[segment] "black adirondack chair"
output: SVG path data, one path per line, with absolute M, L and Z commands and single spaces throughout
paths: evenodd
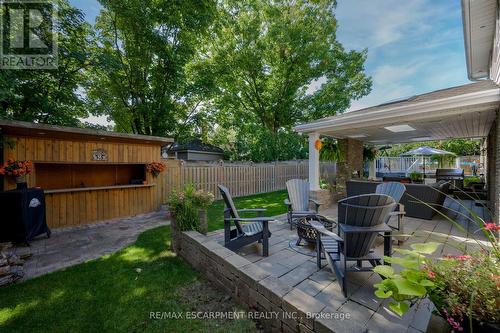
M 269 244 L 268 240 L 271 235 L 268 225 L 268 222 L 273 221 L 273 218 L 262 216 L 266 209 L 243 209 L 237 210 L 232 199 L 232 197 L 228 189 L 222 185 L 217 185 L 224 200 L 226 207 L 224 211 L 224 241 L 225 247 L 233 251 L 234 251 L 246 245 L 256 242 L 262 243 L 263 255 L 267 257 L 269 254 Z M 254 218 L 241 218 L 239 215 L 240 212 L 255 212 L 258 216 Z M 235 228 L 232 228 L 233 224 Z
M 393 210 L 387 218 L 386 223 L 388 223 L 391 216 L 397 216 L 397 227 L 390 227 L 399 231 L 402 235 L 404 232 L 404 226 L 402 222 L 404 217 L 406 213 L 404 209 L 404 205 L 400 203 L 403 196 L 406 191 L 405 185 L 399 182 L 384 182 L 384 183 L 377 185 L 375 193 L 378 194 L 383 194 L 391 196 L 395 200 L 396 204 Z M 398 239 L 398 244 L 401 244 L 401 239 Z
M 384 255 L 390 256 L 392 249 L 391 229 L 385 222 L 388 215 L 394 208 L 396 204 L 393 198 L 387 195 L 377 194 L 366 194 L 343 199 L 338 202 L 339 211 L 338 220 L 338 234 L 329 231 L 321 224 L 315 221 L 309 222 L 318 231 L 317 244 L 317 263 L 318 269 L 322 269 L 321 260 L 322 251 L 329 266 L 339 282 L 345 297 L 347 296 L 346 272 L 353 272 L 370 271 L 376 266 L 382 264 L 384 258 L 376 255 L 372 250 L 377 234 L 384 233 Z M 368 262 L 371 266 L 364 267 L 363 262 Z M 356 262 L 353 266 L 348 265 L 349 262 Z

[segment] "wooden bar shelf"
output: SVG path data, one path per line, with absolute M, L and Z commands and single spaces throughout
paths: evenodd
M 155 184 L 141 184 L 137 185 L 124 185 L 110 186 L 88 187 L 62 189 L 44 190 L 44 193 L 47 194 L 66 193 L 71 192 L 95 191 L 104 190 L 125 189 L 132 188 L 140 188 L 153 187 L 157 185 Z

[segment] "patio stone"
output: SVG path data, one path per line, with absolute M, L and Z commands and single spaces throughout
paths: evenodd
M 264 279 L 268 277 L 269 277 L 269 273 L 268 273 L 264 270 L 256 265 L 252 263 L 250 264 L 245 266 L 241 268 L 242 278 L 245 282 L 249 285 L 255 284 Z
M 338 311 L 347 314 L 349 314 L 351 319 L 364 326 L 372 316 L 376 312 L 360 304 L 353 301 L 349 300 L 341 306 Z
M 225 260 L 235 268 L 239 268 L 251 264 L 249 261 L 242 257 L 236 254 L 225 258 Z
M 270 300 L 275 304 L 281 304 L 283 297 L 293 289 L 291 286 L 287 285 L 280 281 L 276 277 L 270 276 L 260 281 L 257 287 L 260 294 L 261 292 L 266 298 Z
M 296 311 L 300 313 L 300 322 L 305 324 L 308 328 L 314 329 L 313 318 L 309 317 L 309 314 L 314 314 L 319 313 L 325 308 L 325 304 L 321 302 L 301 291 L 297 289 L 294 289 L 283 297 L 283 309 L 291 313 Z
M 316 282 L 324 285 L 327 284 L 327 285 L 337 280 L 334 274 L 330 271 L 330 268 L 326 267 L 325 267 L 320 270 L 312 274 L 309 278 L 310 279 Z
M 307 279 L 303 281 L 298 285 L 295 287 L 313 297 L 317 295 L 324 287 L 323 285 L 319 283 L 309 279 Z
M 314 331 L 318 333 L 328 333 L 335 332 L 350 333 L 354 333 L 367 332 L 366 327 L 359 323 L 354 319 L 347 319 L 339 320 L 341 319 L 323 318 L 317 318 L 314 322 Z M 334 316 L 337 311 L 332 308 L 327 307 L 321 312 Z
M 291 286 L 295 286 L 302 282 L 303 281 L 309 276 L 311 271 L 315 269 L 316 265 L 311 261 L 307 261 L 295 268 L 279 278 L 281 281 Z
M 377 274 L 372 274 L 369 278 L 365 280 L 363 284 L 363 288 L 359 288 L 351 295 L 350 299 L 374 311 L 376 311 L 382 303 L 382 299 L 377 298 L 374 293 L 375 289 L 372 285 L 382 280 Z M 363 273 L 354 273 L 353 275 L 357 274 L 361 275 Z
M 334 282 L 322 290 L 319 294 L 314 297 L 334 310 L 338 310 L 347 300 L 343 295 L 342 291 L 339 284 L 336 282 Z
M 267 272 L 271 275 L 275 277 L 277 277 L 281 276 L 285 274 L 291 270 L 289 267 L 281 265 L 282 264 L 276 263 L 264 262 L 262 260 L 254 263 Z

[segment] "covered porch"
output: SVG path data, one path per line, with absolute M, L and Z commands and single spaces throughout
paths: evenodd
M 319 155 L 316 143 L 322 136 L 337 138 L 344 159 L 337 164 L 337 187 L 345 190 L 347 181 L 360 177 L 363 173 L 363 145 L 373 146 L 390 144 L 466 138 L 478 138 L 483 139 L 482 159 L 484 166 L 489 201 L 488 205 L 498 223 L 500 204 L 500 178 L 497 174 L 500 167 L 500 133 L 498 117 L 500 97 L 500 89 L 494 82 L 487 80 L 388 102 L 377 106 L 349 112 L 296 126 L 295 131 L 309 135 L 309 179 L 312 192 L 318 197 L 325 196 L 324 190 L 320 190 Z M 374 161 L 369 169 L 368 179 L 376 179 Z

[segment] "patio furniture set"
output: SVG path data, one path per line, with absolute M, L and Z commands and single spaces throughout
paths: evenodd
M 322 259 L 326 259 L 327 264 L 336 276 L 345 297 L 347 297 L 347 289 L 346 272 L 369 272 L 376 266 L 384 263 L 383 256 L 378 255 L 373 251 L 376 239 L 379 235 L 383 236 L 384 249 L 383 255 L 390 256 L 392 251 L 392 234 L 394 230 L 402 231 L 405 208 L 401 201 L 406 190 L 405 185 L 397 182 L 378 183 L 373 192 L 350 196 L 338 202 L 339 212 L 336 220 L 325 217 L 318 213 L 320 204 L 309 197 L 309 183 L 303 180 L 295 179 L 287 182 L 288 198 L 284 201 L 288 208 L 287 219 L 291 229 L 296 225 L 298 237 L 297 246 L 304 240 L 310 244 L 315 244 L 318 270 L 322 268 Z M 269 253 L 269 223 L 273 218 L 263 217 L 264 209 L 246 209 L 238 210 L 235 206 L 230 193 L 226 187 L 219 185 L 219 189 L 226 206 L 224 213 L 224 244 L 227 249 L 236 250 L 246 245 L 256 242 L 262 243 L 262 255 L 266 257 Z M 258 217 L 248 218 L 241 218 L 239 212 L 256 212 Z M 399 220 L 397 227 L 389 226 L 388 222 L 393 215 Z M 314 208 L 310 209 L 310 202 Z M 354 261 L 354 266 L 350 265 Z

